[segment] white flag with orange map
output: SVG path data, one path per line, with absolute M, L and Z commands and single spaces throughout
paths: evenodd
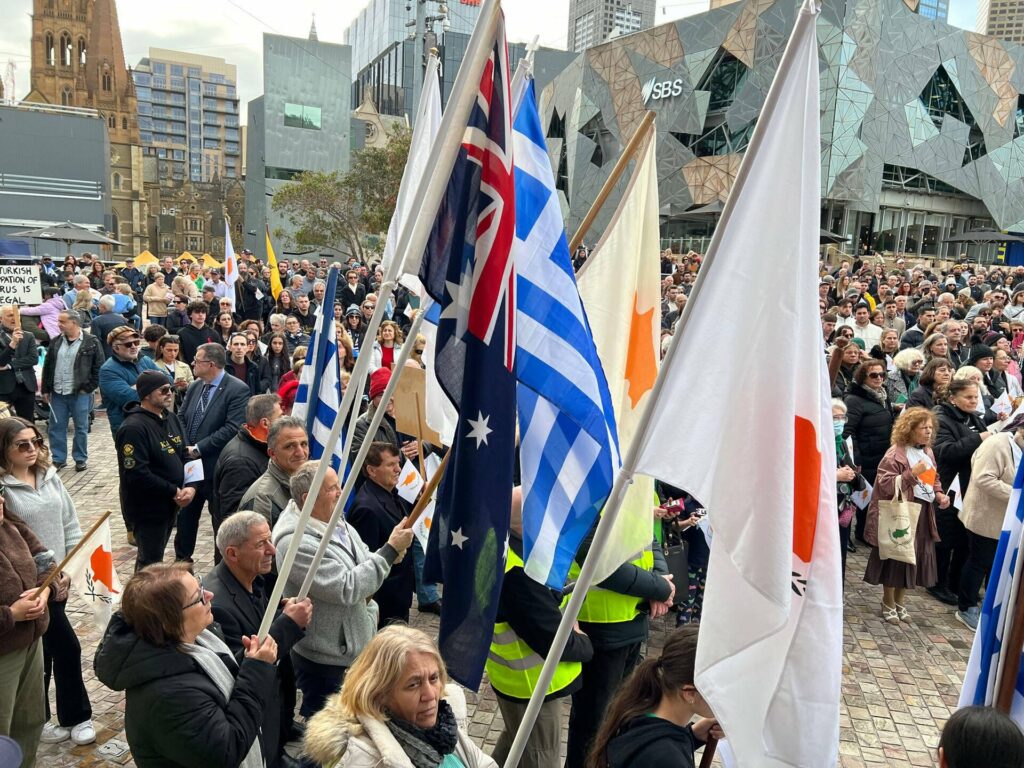
M 75 593 L 91 607 L 95 623 L 101 631 L 106 627 L 112 612 L 117 606 L 121 598 L 122 588 L 114 565 L 109 517 L 92 532 L 89 538 L 63 570 L 70 577 Z
M 628 186 L 607 228 L 577 277 L 578 289 L 586 311 L 614 407 L 621 454 L 625 455 L 634 438 L 642 411 L 657 378 L 661 320 L 660 279 L 659 200 L 655 156 L 654 127 L 652 123 L 646 143 L 637 153 L 637 164 Z M 599 583 L 623 563 L 631 560 L 653 540 L 654 481 L 650 478 L 638 476 L 627 492 L 606 548 L 600 555 L 593 582 Z
M 406 460 L 401 470 L 398 483 L 396 489 L 399 496 L 410 504 L 414 505 L 424 486 L 425 481 L 414 462 Z M 435 504 L 432 499 L 411 527 L 413 531 L 425 551 L 433 516 Z M 424 459 L 424 466 L 428 480 L 436 471 L 440 463 L 439 458 L 432 453 Z

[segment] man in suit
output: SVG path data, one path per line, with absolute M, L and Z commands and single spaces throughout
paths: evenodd
M 34 397 L 36 389 L 36 380 L 34 367 L 38 359 L 38 351 L 35 337 L 30 333 L 25 333 L 18 324 L 16 310 L 13 305 L 5 305 L 0 310 L 0 400 L 9 404 L 16 415 L 30 421 L 34 421 Z
M 245 384 L 225 372 L 226 358 L 225 349 L 220 344 L 208 343 L 199 347 L 193 360 L 193 369 L 196 379 L 186 392 L 181 409 L 181 420 L 185 429 L 187 461 L 201 459 L 204 479 L 191 503 L 180 511 L 175 542 L 176 559 L 191 562 L 204 503 L 209 500 L 212 507 L 216 505 L 214 478 L 216 464 L 223 448 L 237 433 L 244 421 L 249 389 Z
M 226 518 L 218 531 L 216 543 L 224 558 L 205 579 L 204 587 L 214 594 L 211 603 L 214 620 L 219 623 L 226 643 L 233 653 L 238 654 L 243 650 L 242 637 L 257 634 L 268 604 L 269 590 L 265 589 L 263 576 L 270 572 L 276 550 L 271 541 L 270 527 L 260 514 L 249 511 L 240 511 Z M 268 768 L 295 764 L 283 752 L 283 746 L 293 735 L 293 716 L 296 700 L 296 688 L 290 658 L 291 647 L 303 638 L 312 614 L 312 603 L 308 597 L 300 602 L 293 598 L 287 600 L 268 631 L 278 644 L 278 662 L 276 677 L 278 695 L 270 698 L 264 712 L 262 728 L 264 752 Z

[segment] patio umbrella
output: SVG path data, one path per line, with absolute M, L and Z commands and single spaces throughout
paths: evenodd
M 59 241 L 67 244 L 67 255 L 71 255 L 71 245 L 77 243 L 108 245 L 121 245 L 122 243 L 85 227 L 67 221 L 63 224 L 15 233 L 8 237 L 41 239 Z
M 987 229 L 981 229 L 964 232 L 945 239 L 944 242 L 951 243 L 990 243 L 1013 242 L 1024 242 L 1024 236 L 1014 235 L 1000 232 L 995 230 Z
M 820 233 L 820 244 L 835 244 L 847 242 L 850 238 L 821 228 Z

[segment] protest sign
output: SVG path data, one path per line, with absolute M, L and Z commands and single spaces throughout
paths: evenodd
M 0 269 L 0 304 L 36 305 L 42 303 L 41 286 L 41 280 L 38 268 L 33 266 L 2 265 Z

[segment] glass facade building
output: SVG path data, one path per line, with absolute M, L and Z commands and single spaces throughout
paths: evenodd
M 137 94 L 140 138 L 145 154 L 156 158 L 159 179 L 210 181 L 216 176 L 229 179 L 241 177 L 241 151 L 236 67 L 223 59 L 175 51 L 151 48 L 148 57 L 141 59 L 132 74 Z
M 633 33 L 651 27 L 655 22 L 656 0 L 570 0 L 567 39 L 567 47 L 572 51 L 580 52 L 600 44 L 614 35 L 619 36 Z

